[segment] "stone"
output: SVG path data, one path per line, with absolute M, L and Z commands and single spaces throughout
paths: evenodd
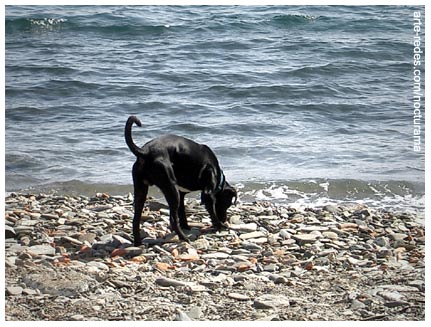
M 192 319 L 187 315 L 188 314 L 182 311 L 183 310 L 179 310 L 179 311 L 176 316 L 175 315 L 174 321 L 192 321 Z
M 285 229 L 281 229 L 279 233 L 279 236 L 283 239 L 290 239 L 292 234 L 288 231 Z
M 30 288 L 26 288 L 24 289 L 23 290 L 23 294 L 33 296 L 31 295 L 35 295 L 39 293 L 35 290 Z
M 330 204 L 326 205 L 321 209 L 324 211 L 326 211 L 333 214 L 336 214 L 341 212 L 340 208 L 338 206 Z
M 322 233 L 323 237 L 333 240 L 339 239 L 338 238 L 338 234 L 334 232 L 329 231 L 325 231 L 323 232 Z
M 232 215 L 229 220 L 229 223 L 232 224 L 237 225 L 241 223 L 241 216 L 239 215 Z
M 238 293 L 232 292 L 230 293 L 228 293 L 228 297 L 233 299 L 241 301 L 245 301 L 250 300 L 250 299 L 251 298 L 246 295 Z
M 6 290 L 7 294 L 13 296 L 17 296 L 22 294 L 23 290 L 23 288 L 19 286 L 10 286 L 12 287 L 7 287 Z
M 38 245 L 30 246 L 27 251 L 31 254 L 35 256 L 46 255 L 55 255 L 55 248 L 50 245 L 46 244 L 42 244 L 44 245 Z
M 388 301 L 401 301 L 406 298 L 405 297 L 405 296 L 396 291 L 381 291 L 377 293 L 377 294 L 383 298 Z
M 71 321 L 81 321 L 85 320 L 85 319 L 84 315 L 80 314 L 74 314 L 76 315 L 72 315 L 70 318 Z
M 387 236 L 394 241 L 399 242 L 403 241 L 407 236 L 408 238 L 408 235 L 403 233 L 392 233 Z
M 256 231 L 252 232 L 243 234 L 240 235 L 240 239 L 244 240 L 258 238 L 266 236 L 264 235 L 266 234 L 260 231 Z
M 135 247 L 131 246 L 124 249 L 125 251 L 125 256 L 128 257 L 133 257 L 141 255 L 143 253 L 143 249 L 140 247 Z
M 324 231 L 328 231 L 329 228 L 324 226 L 312 225 L 311 226 L 307 226 L 299 227 L 297 230 L 301 232 L 313 232 L 317 231 L 321 232 Z
M 42 215 L 41 213 L 41 218 L 43 219 L 54 220 L 58 220 L 59 217 L 58 214 L 54 214 L 44 213 Z
M 114 235 L 112 236 L 114 240 L 118 241 L 121 245 L 127 244 L 128 245 L 133 243 L 129 240 L 119 235 Z
M 306 243 L 312 243 L 316 241 L 317 237 L 317 235 L 313 234 L 296 234 L 292 235 L 292 238 L 296 240 L 297 242 L 301 244 Z
M 385 304 L 384 305 L 388 307 L 392 308 L 400 306 L 408 306 L 409 304 L 409 302 L 405 301 L 388 301 L 390 302 L 385 302 Z
M 71 243 L 71 244 L 79 246 L 83 245 L 83 242 L 79 240 L 69 236 L 63 236 L 62 239 L 63 242 L 67 243 Z
M 374 241 L 375 244 L 381 247 L 385 247 L 386 248 L 390 247 L 390 242 L 388 237 L 382 236 L 377 238 Z
M 204 259 L 226 259 L 230 257 L 230 255 L 226 253 L 222 252 L 212 252 L 214 253 L 209 253 L 201 255 L 201 258 Z
M 155 280 L 156 284 L 157 284 L 164 287 L 171 287 L 169 286 L 176 287 L 180 287 L 189 286 L 193 283 L 181 281 L 173 279 L 167 278 L 161 277 L 163 278 L 158 278 Z
M 280 295 L 264 294 L 255 299 L 253 304 L 256 309 L 280 309 L 283 307 L 289 306 L 290 304 L 289 300 L 286 296 Z
M 89 242 L 91 244 L 93 243 L 96 237 L 96 234 L 94 233 L 86 233 L 79 235 L 78 240 L 82 242 Z
M 11 238 L 15 238 L 17 234 L 16 233 L 13 227 L 9 226 L 10 225 L 5 225 L 5 239 Z
M 188 311 L 187 315 L 193 320 L 200 320 L 203 315 L 203 313 L 199 306 L 194 306 Z
M 58 296 L 75 297 L 89 290 L 89 284 L 95 282 L 91 277 L 82 273 L 71 270 L 70 271 L 58 272 L 52 271 L 29 274 L 24 277 L 23 281 L 29 288 L 38 289 L 42 293 Z
M 353 299 L 351 303 L 351 309 L 356 310 L 362 309 L 366 308 L 366 305 L 360 301 L 355 299 Z
M 229 228 L 233 230 L 245 233 L 257 231 L 257 224 L 255 223 L 248 223 L 246 224 L 230 225 Z

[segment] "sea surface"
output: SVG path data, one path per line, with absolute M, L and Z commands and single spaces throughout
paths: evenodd
M 143 128 L 134 127 L 133 136 L 137 144 L 143 144 L 153 138 L 166 133 L 178 134 L 208 145 L 214 150 L 229 181 L 239 188 L 242 200 L 269 200 L 291 203 L 321 203 L 329 201 L 352 201 L 405 210 L 424 211 L 424 152 L 413 152 L 413 12 L 420 10 L 424 16 L 424 7 L 396 6 L 19 6 L 6 6 L 6 45 L 5 176 L 7 192 L 24 190 L 90 194 L 97 191 L 123 194 L 132 191 L 131 167 L 135 158 L 124 142 L 124 126 L 129 114 L 137 115 L 143 123 Z

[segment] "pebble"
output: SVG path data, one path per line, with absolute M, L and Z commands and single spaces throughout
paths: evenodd
M 291 237 L 297 241 L 301 244 L 308 243 L 312 243 L 316 241 L 317 237 L 317 235 L 309 233 L 310 234 L 295 234 Z
M 21 295 L 23 291 L 23 288 L 18 286 L 13 286 L 11 287 L 7 287 L 6 290 L 7 294 L 13 296 Z
M 192 321 L 192 320 L 184 311 L 180 310 L 179 311 L 175 317 L 174 321 Z
M 209 253 L 201 255 L 201 258 L 204 259 L 226 259 L 230 257 L 231 256 L 227 253 L 221 252 L 212 252 L 214 253 Z
M 264 294 L 255 299 L 253 305 L 256 309 L 280 309 L 283 307 L 289 306 L 290 304 L 289 300 L 286 296 L 280 295 Z
M 55 255 L 55 248 L 50 245 L 46 244 L 42 244 L 44 245 L 37 245 L 31 246 L 27 249 L 28 253 L 35 256 L 46 255 Z
M 246 295 L 238 293 L 230 292 L 232 293 L 228 293 L 228 297 L 239 301 L 245 301 L 250 300 L 250 297 Z
M 321 209 L 278 205 L 267 202 L 241 203 L 228 209 L 229 228 L 217 232 L 207 228 L 211 222 L 206 211 L 196 200 L 187 199 L 186 209 L 191 230 L 185 232 L 192 238 L 190 243 L 180 242 L 169 227 L 169 208 L 149 199 L 141 225 L 143 245 L 135 248 L 132 241 L 133 196 L 112 196 L 101 192 L 96 197 L 10 194 L 5 200 L 5 230 L 6 302 L 6 316 L 8 320 L 159 320 L 247 320 L 363 320 L 382 317 L 386 320 L 424 320 L 425 231 L 422 225 L 415 221 L 415 216 L 371 209 L 361 205 L 329 205 Z
M 335 232 L 328 231 L 324 231 L 323 233 L 322 231 L 322 236 L 329 239 L 333 240 L 337 240 L 338 238 L 338 234 Z
M 5 239 L 11 238 L 15 238 L 17 234 L 16 233 L 13 227 L 6 225 L 5 226 Z
M 155 280 L 156 284 L 157 284 L 164 287 L 171 287 L 169 286 L 175 287 L 179 287 L 190 286 L 191 284 L 190 282 L 186 282 L 178 280 L 176 280 L 168 278 L 159 278 Z
M 240 235 L 240 239 L 244 240 L 251 239 L 255 239 L 260 238 L 265 236 L 265 233 L 264 233 L 260 231 L 256 231 L 252 232 L 243 234 Z

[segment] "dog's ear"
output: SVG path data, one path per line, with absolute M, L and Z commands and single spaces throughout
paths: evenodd
M 226 187 L 224 191 L 231 199 L 231 204 L 236 205 L 237 203 L 237 192 L 234 187 L 229 186 L 227 187 Z M 232 200 L 232 199 L 235 199 L 233 203 Z

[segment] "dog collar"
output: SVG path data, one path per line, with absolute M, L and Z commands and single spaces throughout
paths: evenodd
M 221 171 L 221 174 L 219 182 L 214 192 L 215 193 L 219 193 L 223 188 L 225 181 L 225 177 L 223 171 Z

